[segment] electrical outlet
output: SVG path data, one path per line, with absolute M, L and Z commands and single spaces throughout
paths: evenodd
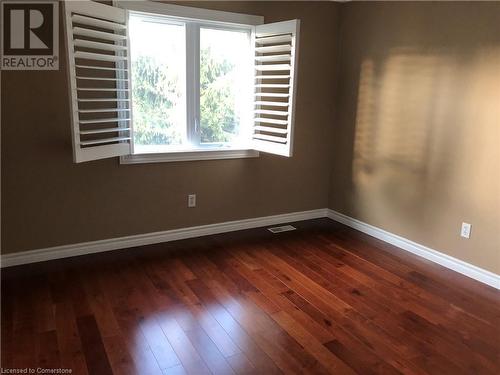
M 188 207 L 193 208 L 191 207 L 196 207 L 196 194 L 189 194 L 188 197 Z
M 470 238 L 471 228 L 471 224 L 463 222 L 461 228 L 461 237 L 466 238 Z

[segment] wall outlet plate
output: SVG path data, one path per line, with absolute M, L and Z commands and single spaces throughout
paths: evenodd
M 461 237 L 466 238 L 470 238 L 471 230 L 471 224 L 463 222 L 461 228 Z
M 188 197 L 188 206 L 189 208 L 196 207 L 196 194 L 189 194 Z

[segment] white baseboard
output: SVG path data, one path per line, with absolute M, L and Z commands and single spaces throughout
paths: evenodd
M 204 225 L 129 236 L 67 245 L 46 248 L 1 255 L 0 267 L 7 267 L 83 255 L 165 242 L 228 232 L 312 219 L 327 217 L 355 229 L 436 263 L 500 290 L 500 275 L 496 274 L 447 255 L 404 238 L 327 208 L 284 214 Z
M 369 235 L 426 259 L 474 279 L 500 290 L 500 275 L 496 274 L 473 265 L 435 250 L 414 242 L 407 239 L 361 221 L 335 211 L 327 209 L 329 218 Z
M 89 254 L 146 245 L 222 233 L 298 221 L 327 217 L 327 209 L 312 210 L 262 217 L 218 223 L 163 231 L 94 241 L 39 249 L 1 255 L 1 259 L 0 264 L 2 268 L 19 265 Z

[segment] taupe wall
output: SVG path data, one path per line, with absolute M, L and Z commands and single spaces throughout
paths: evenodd
M 333 164 L 329 202 L 331 208 L 494 272 L 500 273 L 500 3 L 460 2 L 370 3 L 347 3 L 341 7 L 341 51 L 337 108 L 331 152 Z M 459 232 L 462 221 L 472 223 L 472 237 L 468 240 L 460 239 Z
M 1 82 L 2 118 L 2 252 L 7 253 L 196 225 L 326 207 L 328 199 L 330 146 L 328 141 L 332 136 L 332 106 L 329 100 L 334 94 L 338 5 L 329 3 L 288 3 L 254 2 L 183 4 L 261 15 L 269 22 L 297 18 L 302 20 L 301 44 L 296 119 L 296 140 L 294 157 L 290 159 L 262 154 L 260 158 L 250 159 L 132 165 L 120 165 L 116 159 L 73 165 L 72 159 L 65 60 L 61 59 L 61 70 L 52 72 L 2 72 Z M 197 193 L 198 208 L 186 209 L 188 193 Z

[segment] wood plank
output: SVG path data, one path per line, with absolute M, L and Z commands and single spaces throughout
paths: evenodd
M 333 338 L 332 334 L 318 324 L 306 314 L 298 308 L 288 299 L 282 296 L 281 293 L 289 291 L 288 287 L 262 269 L 252 271 L 243 267 L 239 267 L 238 271 L 254 285 L 270 300 L 274 301 L 279 308 L 276 312 L 281 311 L 285 311 L 295 319 L 297 324 L 299 324 L 316 337 L 321 343 L 325 343 L 331 341 Z M 237 260 L 235 259 L 229 262 L 233 262 Z M 254 273 L 259 270 L 259 274 Z M 276 285 L 276 290 L 272 287 Z M 260 276 L 264 274 L 264 278 Z
M 136 366 L 128 350 L 126 341 L 124 339 L 120 334 L 116 336 L 107 336 L 102 338 L 105 349 L 108 356 L 109 361 L 114 374 L 135 375 L 139 369 Z
M 100 374 L 104 375 L 113 374 L 98 328 L 94 316 L 90 315 L 85 316 L 81 316 L 77 318 L 77 322 L 78 332 L 81 339 L 88 370 L 90 374 Z
M 177 355 L 186 371 L 193 374 L 210 374 L 210 371 L 196 349 L 191 342 L 173 316 L 170 316 L 170 312 L 163 312 L 157 315 L 157 318 L 162 329 Z
M 206 306 L 203 305 L 196 294 L 188 286 L 190 282 L 195 280 L 189 280 L 185 282 L 177 275 L 174 269 L 170 269 L 170 272 L 161 272 L 162 276 L 171 286 L 177 295 L 196 318 L 207 334 L 217 346 L 221 352 L 225 357 L 240 353 L 240 350 L 230 337 L 208 310 Z
M 60 358 L 59 348 L 57 338 L 57 334 L 55 330 L 50 331 L 45 331 L 37 335 L 37 367 L 44 368 L 60 368 L 61 365 Z
M 138 270 L 135 265 L 130 263 L 126 266 L 120 268 L 118 275 L 119 277 L 117 281 L 125 288 L 124 303 L 130 308 L 135 316 L 137 324 L 159 365 L 162 370 L 168 368 L 181 364 L 180 361 L 163 331 L 156 317 L 156 312 L 154 305 L 145 289 L 144 282 L 147 277 Z
M 71 368 L 75 374 L 81 374 L 86 375 L 88 372 L 82 345 L 72 306 L 70 302 L 60 302 L 55 305 L 55 319 L 57 338 L 60 356 L 60 363 L 62 368 Z
M 326 371 L 322 365 L 318 362 L 297 343 L 289 334 L 284 331 L 277 325 L 255 305 L 248 301 L 240 295 L 235 298 L 230 298 L 226 289 L 239 290 L 239 287 L 231 283 L 231 279 L 222 274 L 222 276 L 216 283 L 211 285 L 211 290 L 219 301 L 228 311 L 235 320 L 239 322 L 242 326 L 252 337 L 255 341 L 273 360 L 280 369 L 285 372 L 293 372 L 300 371 L 322 373 Z M 251 317 L 253 324 L 248 324 L 247 316 Z
M 235 373 L 242 375 L 254 374 L 258 374 L 257 370 L 248 359 L 244 354 L 241 353 L 227 358 L 227 360 Z
M 235 357 L 240 358 L 242 366 L 244 369 L 243 363 L 250 363 L 246 357 L 243 353 L 238 353 L 232 356 L 225 358 L 220 352 L 204 330 L 200 328 L 189 330 L 185 332 L 190 341 L 204 361 L 212 373 L 217 374 L 228 374 L 226 375 L 235 374 L 229 362 L 228 364 L 229 358 Z M 249 367 L 254 368 L 250 365 Z
M 258 371 L 266 373 L 276 373 L 278 370 L 275 364 L 263 350 L 258 346 L 254 340 L 233 317 L 224 306 L 220 304 L 212 290 L 203 282 L 193 282 L 191 284 L 193 291 L 205 299 L 206 303 L 212 306 L 211 313 L 218 322 L 239 347 L 242 352 L 238 354 L 239 362 L 244 363 L 243 357 L 246 357 L 249 361 Z M 188 262 L 199 278 L 212 285 L 212 280 L 209 275 L 209 263 L 203 262 L 203 265 L 200 265 L 200 260 L 204 257 L 200 256 L 194 263 L 191 257 Z M 234 358 L 236 355 L 225 357 L 228 358 Z
M 0 359 L 1 361 L 0 366 L 6 368 L 12 368 L 15 354 L 14 349 L 13 319 L 13 303 L 15 296 L 13 293 L 15 290 L 11 284 L 2 283 L 0 286 L 1 288 L 1 294 L 2 300 L 0 305 L 1 311 L 0 317 L 1 325 L 1 332 Z
M 179 364 L 179 365 L 171 367 L 168 368 L 163 370 L 163 374 L 166 375 L 187 375 L 188 373 L 184 368 L 183 366 Z
M 277 322 L 282 327 L 293 337 L 324 366 L 329 372 L 347 374 L 356 374 L 347 364 L 327 350 L 312 334 L 308 332 L 283 310 L 272 315 Z
M 37 286 L 36 280 L 31 278 L 19 282 L 20 292 L 13 295 L 13 342 L 12 340 L 14 356 L 12 363 L 13 367 L 17 368 L 32 367 L 36 367 L 36 338 L 36 318 L 35 313 L 32 308 L 35 300 L 35 293 Z
M 106 295 L 110 302 L 116 320 L 126 347 L 133 361 L 137 372 L 144 374 L 158 375 L 162 373 L 160 366 L 153 353 L 143 333 L 140 328 L 141 318 L 135 310 L 127 303 L 128 295 L 125 289 L 123 291 L 123 284 L 118 281 L 111 271 L 100 274 L 99 281 L 103 286 Z

